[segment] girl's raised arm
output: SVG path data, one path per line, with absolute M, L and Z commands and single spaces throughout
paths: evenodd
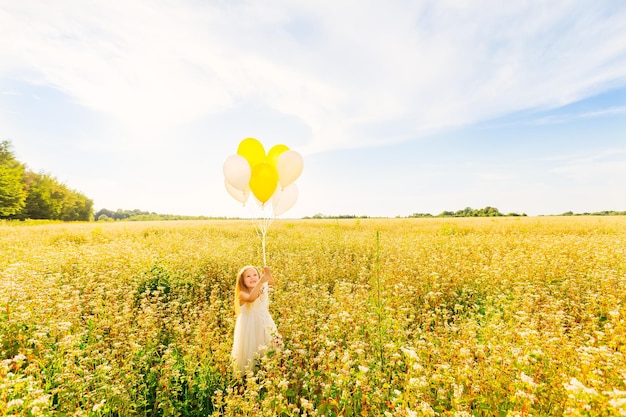
M 274 285 L 275 283 L 275 281 L 271 272 L 270 268 L 267 266 L 265 266 L 263 270 L 264 270 L 264 274 L 263 275 L 264 277 L 267 276 L 267 281 L 269 285 Z

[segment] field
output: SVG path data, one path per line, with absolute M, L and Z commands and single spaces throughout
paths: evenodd
M 42 224 L 0 223 L 0 415 L 134 416 L 278 415 L 493 416 L 625 416 L 626 408 L 626 217 L 540 217 L 440 219 L 281 220 L 273 222 L 267 235 L 267 259 L 278 282 L 272 294 L 271 312 L 284 339 L 284 347 L 260 358 L 258 371 L 241 382 L 232 376 L 229 357 L 234 323 L 232 302 L 236 270 L 244 264 L 261 264 L 262 256 L 253 221 L 197 221 Z

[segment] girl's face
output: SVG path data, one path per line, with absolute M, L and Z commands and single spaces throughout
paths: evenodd
M 259 276 L 257 270 L 254 268 L 249 268 L 244 271 L 242 275 L 243 279 L 243 283 L 247 289 L 252 290 L 258 281 L 259 280 Z

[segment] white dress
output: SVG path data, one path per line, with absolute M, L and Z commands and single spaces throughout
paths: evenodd
M 276 326 L 269 312 L 269 287 L 267 283 L 263 283 L 259 297 L 254 302 L 241 304 L 240 313 L 235 323 L 233 346 L 231 355 L 234 361 L 235 369 L 243 373 L 249 369 L 253 369 L 255 353 L 260 352 L 265 348 L 270 347 L 276 347 L 277 341 L 281 339 L 277 332 Z

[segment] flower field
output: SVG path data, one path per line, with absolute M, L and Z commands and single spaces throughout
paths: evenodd
M 626 217 L 550 217 L 419 219 L 274 220 L 267 234 L 267 260 L 277 281 L 270 308 L 285 346 L 260 358 L 257 372 L 240 381 L 232 376 L 230 359 L 234 318 L 232 303 L 236 270 L 245 264 L 262 264 L 261 245 L 251 220 L 48 224 L 0 223 L 0 415 L 117 416 L 297 416 L 346 416 L 357 415 L 412 416 L 626 416 Z

